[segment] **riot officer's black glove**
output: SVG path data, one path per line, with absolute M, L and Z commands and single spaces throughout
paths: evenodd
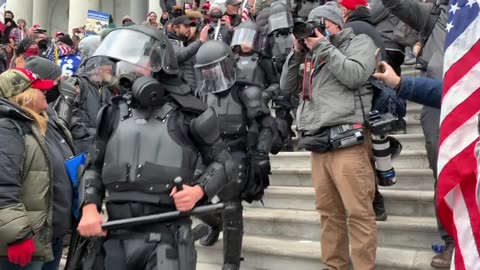
M 271 170 L 270 161 L 268 153 L 263 152 L 259 151 L 255 151 L 257 152 L 253 153 L 251 158 L 252 168 L 258 176 L 267 176 L 270 174 Z
M 75 101 L 78 94 L 77 88 L 78 82 L 76 78 L 72 77 L 67 77 L 69 78 L 64 79 L 61 81 L 58 89 L 63 98 L 71 105 L 74 104 Z

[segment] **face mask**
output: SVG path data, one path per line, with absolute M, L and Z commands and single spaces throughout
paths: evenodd
M 45 50 L 48 48 L 48 40 L 44 39 L 37 42 L 39 48 Z
M 58 84 L 57 86 L 56 84 L 53 88 L 47 91 L 46 92 L 46 97 L 47 103 L 51 103 L 55 101 L 56 101 L 59 96 Z
M 324 35 L 327 39 L 328 38 L 331 36 L 327 28 L 324 33 Z
M 31 56 L 35 56 L 39 55 L 39 51 L 38 47 L 33 47 L 35 48 L 30 47 L 24 52 L 24 56 L 27 57 Z

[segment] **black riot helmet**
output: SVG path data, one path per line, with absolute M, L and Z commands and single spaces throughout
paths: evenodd
M 252 49 L 257 49 L 256 47 L 258 37 L 257 26 L 254 22 L 248 21 L 247 22 L 243 22 L 235 29 L 232 40 L 230 45 L 233 49 L 236 46 L 244 46 L 248 47 Z
M 163 101 L 163 88 L 155 78 L 162 74 L 177 76 L 179 73 L 178 63 L 172 46 L 165 35 L 161 32 L 151 27 L 144 25 L 132 25 L 127 27 L 116 28 L 109 32 L 91 58 L 86 61 L 87 71 L 92 79 L 101 85 L 108 86 L 115 86 L 119 88 L 121 93 L 131 92 L 135 101 L 141 106 L 146 107 L 156 106 Z
M 275 34 L 279 32 L 286 34 L 290 33 L 293 27 L 293 17 L 287 5 L 279 1 L 272 3 L 271 8 L 271 14 L 268 19 L 269 25 L 269 30 L 268 34 Z
M 203 44 L 199 49 L 195 57 L 196 61 L 194 67 L 200 76 L 201 79 L 197 93 L 201 96 L 213 93 L 223 92 L 229 89 L 234 85 L 236 78 L 237 62 L 231 49 L 225 42 L 217 40 L 210 40 Z
M 94 56 L 101 56 L 108 57 L 114 60 L 127 62 L 151 70 L 154 74 L 161 71 L 170 75 L 179 75 L 179 70 L 178 63 L 172 46 L 167 37 L 160 31 L 146 25 L 139 25 L 137 24 L 126 27 L 117 28 L 110 31 L 95 52 Z

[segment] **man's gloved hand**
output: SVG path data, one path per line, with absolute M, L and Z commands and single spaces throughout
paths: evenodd
M 78 82 L 76 78 L 72 77 L 67 77 L 69 78 L 62 79 L 58 88 L 61 95 L 71 104 L 74 102 L 79 92 L 78 87 L 77 89 Z
M 256 152 L 252 154 L 251 160 L 254 167 L 255 173 L 262 175 L 269 175 L 271 171 L 271 169 L 269 157 L 268 153 L 265 153 L 260 151 L 256 151 Z
M 20 243 L 19 243 L 11 245 L 8 246 L 8 259 L 11 263 L 19 265 L 22 267 L 24 267 L 31 262 L 32 256 L 35 250 L 34 241 L 30 238 Z

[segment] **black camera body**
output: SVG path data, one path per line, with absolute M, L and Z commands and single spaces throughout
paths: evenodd
M 305 22 L 303 19 L 299 18 L 294 22 L 293 30 L 292 32 L 296 39 L 299 40 L 304 40 L 305 38 L 312 37 L 316 37 L 315 29 L 317 29 L 324 35 L 325 35 L 326 25 L 325 27 L 325 22 L 324 18 L 321 18 L 317 21 L 309 21 Z
M 405 128 L 405 122 L 400 118 L 396 117 L 390 113 L 381 114 L 376 110 L 369 112 L 367 124 L 371 132 L 375 135 L 385 135 L 392 132 Z

